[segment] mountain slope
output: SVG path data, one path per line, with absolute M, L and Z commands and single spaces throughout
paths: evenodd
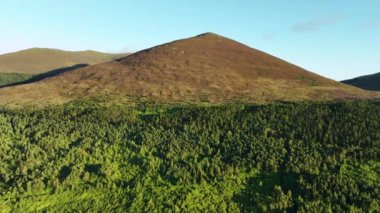
M 363 76 L 348 80 L 342 81 L 342 83 L 343 83 L 357 87 L 361 88 L 362 89 L 376 91 L 380 91 L 380 73 L 377 73 L 375 74 Z
M 254 49 L 232 40 L 212 33 L 207 33 L 195 37 L 172 42 L 148 49 L 114 61 L 87 67 L 69 72 L 31 84 L 0 89 L 0 103 L 22 103 L 39 102 L 59 103 L 82 98 L 103 95 L 108 95 L 114 98 L 126 97 L 141 98 L 163 102 L 204 101 L 216 103 L 230 101 L 254 102 L 324 100 L 355 98 L 370 98 L 376 96 L 374 94 L 324 78 L 308 71 L 265 53 Z
M 91 65 L 110 61 L 127 55 L 125 54 L 112 54 L 104 53 L 93 51 L 66 51 L 54 49 L 40 48 L 34 48 L 30 49 L 24 50 L 16 52 L 0 55 L 0 73 L 16 73 L 33 74 L 37 74 L 57 69 L 71 66 L 79 64 L 89 64 Z

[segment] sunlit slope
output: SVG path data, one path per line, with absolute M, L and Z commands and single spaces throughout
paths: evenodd
M 61 68 L 66 67 L 72 66 L 78 64 L 89 64 L 91 65 L 105 62 L 125 56 L 127 54 L 112 54 L 104 53 L 93 51 L 78 51 L 76 52 L 59 50 L 57 49 L 37 48 L 34 48 L 7 54 L 0 55 L 0 73 L 16 73 L 33 74 L 37 74 Z
M 31 84 L 1 89 L 0 94 L 0 103 L 60 103 L 72 100 L 102 95 L 110 96 L 114 98 L 139 98 L 168 103 L 189 101 L 218 103 L 228 101 L 251 102 L 259 103 L 277 101 L 294 101 L 372 98 L 378 95 L 322 77 L 275 57 L 232 40 L 212 33 L 207 33 L 194 37 L 176 41 L 151 48 L 114 61 L 87 67 L 69 72 Z

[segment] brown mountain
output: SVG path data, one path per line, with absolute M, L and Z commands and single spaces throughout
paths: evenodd
M 321 100 L 356 98 L 370 98 L 378 96 L 378 94 L 368 92 L 327 79 L 265 53 L 224 37 L 209 32 L 195 37 L 176 41 L 148 49 L 114 61 L 87 67 L 68 72 L 30 84 L 0 89 L 0 103 L 60 103 L 80 98 L 104 95 L 120 98 L 136 97 L 165 102 L 199 101 L 218 102 L 232 101 L 255 102 L 286 101 Z
M 361 88 L 362 89 L 374 91 L 380 91 L 380 73 L 377 73 L 375 74 L 363 76 L 348 80 L 342 81 L 342 83 L 343 83 L 357 87 Z
M 16 52 L 0 55 L 0 73 L 13 73 L 34 74 L 38 74 L 66 67 L 70 67 L 79 64 L 87 64 L 91 65 L 95 64 L 102 63 L 126 56 L 128 54 L 112 54 L 104 53 L 93 51 L 65 51 L 56 49 L 40 48 L 33 48 L 31 49 L 24 50 Z

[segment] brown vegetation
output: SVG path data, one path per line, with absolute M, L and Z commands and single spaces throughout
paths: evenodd
M 277 101 L 330 100 L 334 99 L 367 98 L 379 97 L 378 93 L 370 93 L 320 76 L 260 51 L 251 48 L 237 42 L 212 33 L 207 33 L 191 38 L 172 42 L 148 49 L 114 61 L 83 68 L 30 84 L 0 89 L 0 103 L 60 103 L 75 99 L 103 95 L 121 98 L 134 97 L 170 103 L 175 102 L 192 101 L 217 103 L 229 101 L 254 102 L 259 103 Z
M 73 66 L 79 64 L 87 64 L 92 65 L 109 61 L 122 57 L 126 56 L 128 54 L 112 54 L 104 53 L 93 51 L 66 51 L 54 49 L 40 48 L 34 48 L 30 49 L 24 50 L 17 52 L 0 55 L 0 73 L 13 73 L 36 74 L 42 73 L 62 68 L 67 67 Z

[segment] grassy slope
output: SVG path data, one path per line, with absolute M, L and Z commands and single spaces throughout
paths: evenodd
M 376 74 L 364 76 L 348 80 L 342 81 L 343 83 L 357 87 L 367 90 L 378 91 L 380 91 L 380 73 L 376 73 Z
M 55 49 L 39 48 L 33 48 L 25 50 L 8 54 L 0 55 L 0 73 L 16 73 L 33 74 L 37 74 L 61 68 L 72 66 L 78 64 L 96 64 L 105 62 L 110 61 L 124 56 L 127 54 L 112 54 L 104 53 L 93 51 L 80 51 L 76 52 L 59 50 Z
M 11 84 L 15 83 L 22 82 L 31 78 L 34 75 L 29 74 L 15 73 L 0 73 L 0 87 Z

